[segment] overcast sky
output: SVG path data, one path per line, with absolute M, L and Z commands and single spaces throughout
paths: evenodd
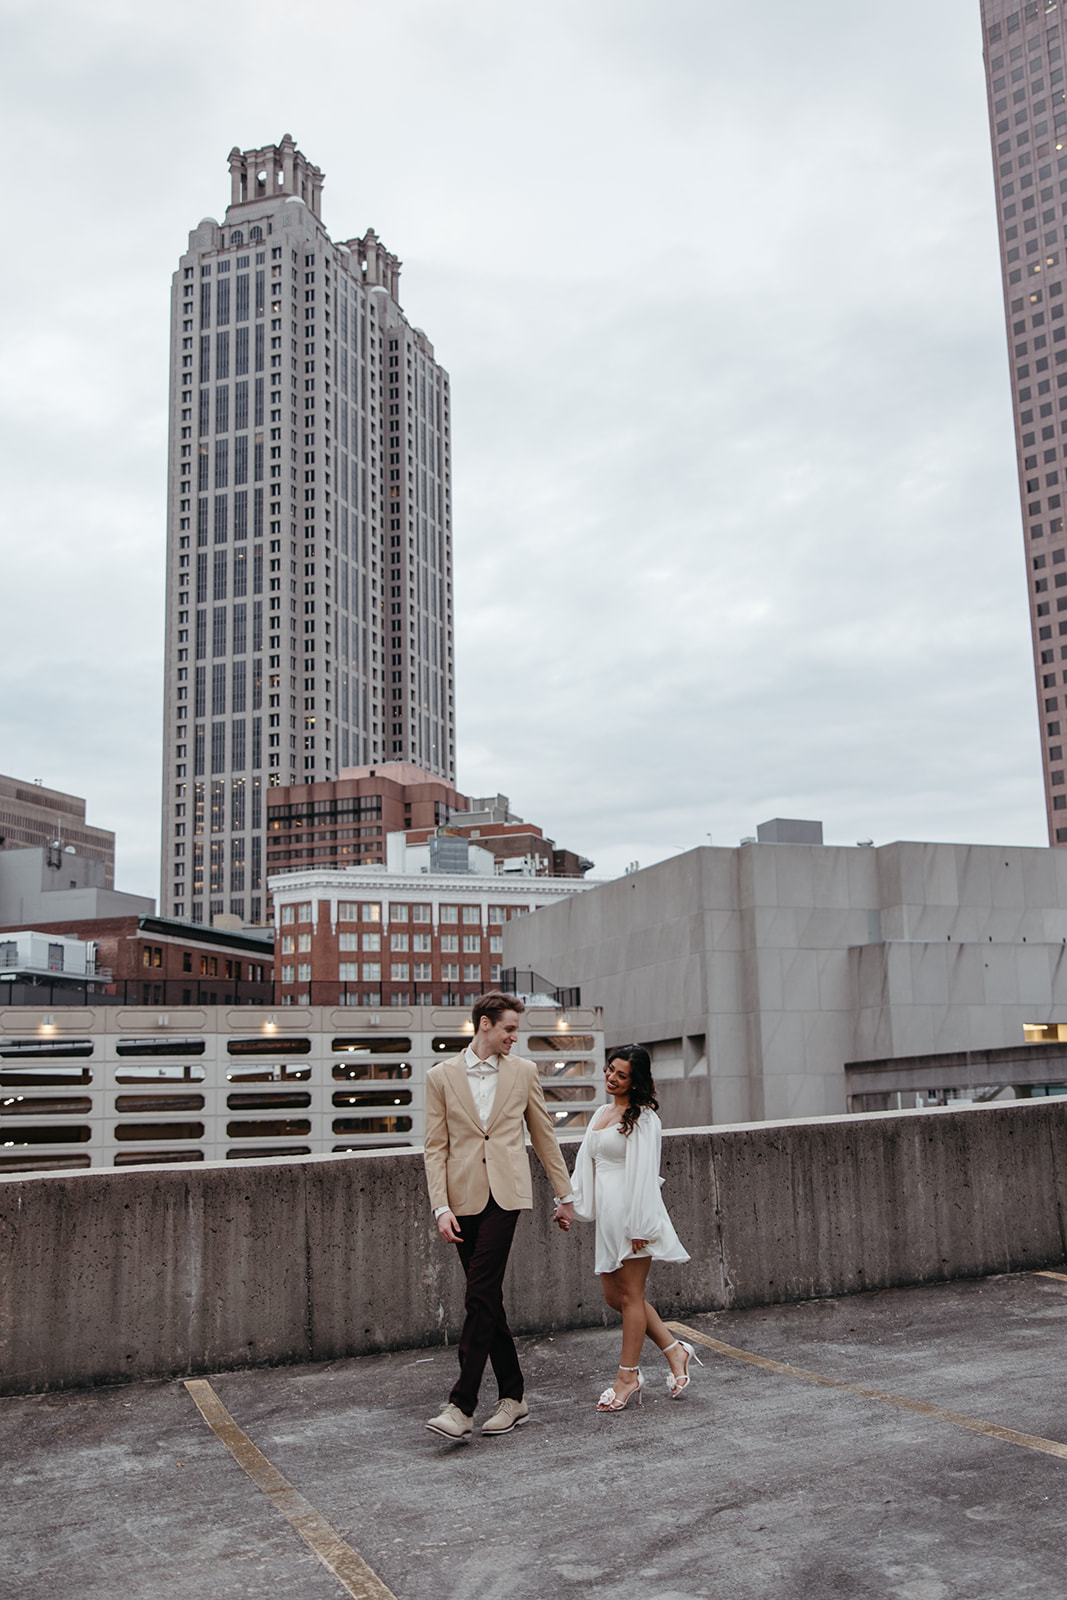
M 535 8 L 484 0 L 365 0 L 145 5 L 143 0 L 4 0 L 5 229 L 0 425 L 2 500 L 0 770 L 87 796 L 89 821 L 118 832 L 118 887 L 158 895 L 169 280 L 190 228 L 228 203 L 227 152 L 292 136 L 326 175 L 323 218 L 334 238 L 375 230 L 402 259 L 401 301 L 453 378 L 458 787 L 473 795 L 503 790 L 519 813 L 611 875 L 700 843 L 734 844 L 773 815 L 823 818 L 829 843 L 902 838 L 1043 845 L 1046 841 L 976 0 L 899 0 L 891 9 L 836 0 L 544 0 Z

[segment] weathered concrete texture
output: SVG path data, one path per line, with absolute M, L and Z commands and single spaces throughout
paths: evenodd
M 580 987 L 584 1003 L 601 1007 L 609 1046 L 631 1040 L 649 1047 L 667 1121 L 678 1127 L 685 1100 L 700 1107 L 689 1116 L 700 1124 L 845 1112 L 845 1062 L 1019 1044 L 1026 1023 L 1055 1022 L 1067 1004 L 1067 862 L 1063 850 L 900 842 L 873 849 L 764 842 L 733 849 L 705 846 L 668 859 L 506 924 L 504 963 Z
M 0 1306 L 0 1380 L 6 1394 L 91 1383 L 336 1357 L 455 1339 L 462 1314 L 462 1282 L 455 1253 L 438 1239 L 426 1203 L 421 1153 L 402 1153 L 36 1176 L 0 1181 L 3 1282 Z M 692 1260 L 687 1266 L 656 1268 L 656 1300 L 665 1316 L 764 1304 L 1063 1263 L 1067 1193 L 1067 1102 L 1049 1100 L 921 1113 L 898 1113 L 669 1133 L 664 1140 L 665 1199 Z M 535 1163 L 535 1211 L 521 1222 L 506 1289 L 514 1328 L 530 1334 L 609 1321 L 593 1266 L 593 1229 L 580 1224 L 568 1239 L 551 1224 L 548 1186 Z
M 218 1395 L 255 1444 L 403 1600 L 879 1600 L 1055 1600 L 1062 1595 L 1067 1462 L 867 1399 L 709 1354 L 681 1403 L 667 1400 L 662 1359 L 645 1346 L 646 1404 L 613 1417 L 593 1408 L 618 1359 L 618 1331 L 595 1328 L 521 1342 L 531 1421 L 508 1438 L 452 1446 L 425 1432 L 455 1373 L 455 1352 L 441 1347 L 213 1378 Z M 171 1383 L 102 1388 L 0 1401 L 0 1451 L 6 1466 L 0 1600 L 117 1600 L 338 1600 L 343 1591 L 207 1428 L 182 1385 Z M 1032 1433 L 1067 1441 L 1067 1374 L 1062 1357 L 1067 1317 L 1067 1285 L 1021 1276 L 714 1314 L 694 1320 L 702 1331 L 738 1348 Z M 492 1381 L 484 1385 L 479 1422 L 494 1404 Z

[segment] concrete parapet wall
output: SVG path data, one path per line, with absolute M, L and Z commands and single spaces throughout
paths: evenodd
M 456 1339 L 462 1315 L 462 1281 L 454 1251 L 440 1243 L 429 1215 L 419 1152 L 365 1153 L 348 1156 L 31 1176 L 0 1180 L 0 1392 L 11 1393 L 284 1362 L 321 1360 Z M 664 1196 L 692 1260 L 686 1267 L 653 1267 L 649 1293 L 665 1316 L 1062 1264 L 1067 1254 L 1067 1101 L 1050 1101 L 675 1131 L 664 1135 Z M 535 1162 L 534 1213 L 520 1222 L 506 1290 L 512 1327 L 527 1333 L 610 1321 L 593 1268 L 593 1229 L 581 1224 L 566 1238 L 550 1223 L 551 1197 Z

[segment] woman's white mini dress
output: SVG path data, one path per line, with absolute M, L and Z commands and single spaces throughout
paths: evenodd
M 657 1115 L 645 1107 L 629 1135 L 622 1134 L 617 1123 L 600 1131 L 590 1126 L 580 1147 L 573 1176 L 576 1215 L 596 1224 L 595 1269 L 598 1274 L 614 1272 L 625 1260 L 636 1258 L 631 1242 L 635 1237 L 649 1241 L 637 1255 L 657 1260 L 682 1263 L 691 1259 L 679 1241 L 660 1194 L 661 1123 Z

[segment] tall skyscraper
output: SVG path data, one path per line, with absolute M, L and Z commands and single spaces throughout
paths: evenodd
M 402 759 L 453 782 L 454 749 L 449 382 L 424 333 L 409 324 L 398 302 L 400 264 L 369 229 L 363 238 L 332 242 L 319 217 L 323 176 L 285 135 L 278 145 L 230 153 L 231 200 L 222 223 L 207 217 L 192 232 L 173 279 L 172 306 L 161 913 L 206 922 L 223 912 L 259 923 L 265 911 L 264 788 L 333 778 L 344 766 Z
M 1067 466 L 1067 333 L 1064 286 L 1067 275 L 1067 92 L 1064 68 L 1064 9 L 1054 0 L 980 0 L 996 186 L 1006 319 L 1011 363 L 1016 440 L 1050 844 L 1067 845 L 1067 764 L 1064 760 L 1067 724 L 1067 551 L 1062 502 Z

